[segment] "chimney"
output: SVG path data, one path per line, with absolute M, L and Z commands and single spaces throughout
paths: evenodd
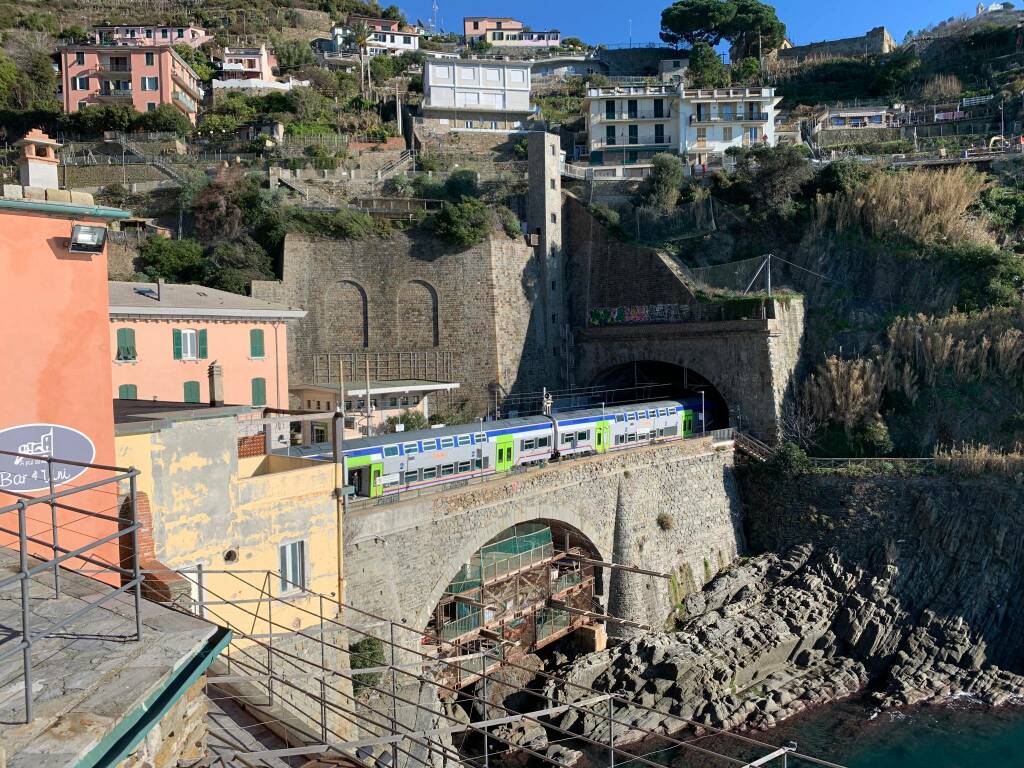
M 63 146 L 39 129 L 32 129 L 26 136 L 15 144 L 21 151 L 18 162 L 19 172 L 19 181 L 22 186 L 59 189 L 58 168 L 59 161 L 55 151 Z
M 208 368 L 209 393 L 210 403 L 211 407 L 224 405 L 224 397 L 223 393 L 224 389 L 222 367 L 214 361 Z
M 156 284 L 156 298 L 159 303 L 162 297 L 162 288 L 164 284 L 165 280 L 162 278 L 158 278 Z

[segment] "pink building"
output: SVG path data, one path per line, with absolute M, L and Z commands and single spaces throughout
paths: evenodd
M 99 44 L 135 45 L 184 44 L 195 49 L 214 38 L 203 29 L 195 26 L 149 26 L 127 25 L 94 26 L 95 42 Z
M 508 32 L 521 32 L 524 27 L 523 23 L 515 19 L 504 17 L 493 17 L 473 16 L 464 18 L 464 37 L 467 42 L 484 39 L 488 31 L 493 30 Z
M 265 81 L 274 81 L 274 69 L 277 65 L 276 57 L 264 44 L 258 48 L 224 48 L 221 69 L 223 77 L 229 79 L 253 79 Z
M 208 403 L 208 368 L 215 361 L 223 370 L 223 397 L 224 403 L 285 408 L 289 405 L 286 322 L 306 316 L 304 311 L 201 286 L 157 283 L 109 282 L 110 320 L 109 333 L 113 374 L 113 397 L 121 399 Z
M 74 112 L 93 104 L 111 103 L 129 105 L 142 112 L 155 110 L 160 104 L 173 104 L 195 124 L 203 91 L 198 74 L 168 45 L 75 45 L 60 48 L 63 103 L 66 112 Z

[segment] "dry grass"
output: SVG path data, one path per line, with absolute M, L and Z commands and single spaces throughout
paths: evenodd
M 875 173 L 865 182 L 849 192 L 818 196 L 815 202 L 815 223 L 821 233 L 831 226 L 837 232 L 858 229 L 875 238 L 886 239 L 898 234 L 924 244 L 951 243 L 966 241 L 989 244 L 995 241 L 979 220 L 967 214 L 967 209 L 976 202 L 987 184 L 984 176 L 970 167 L 964 166 L 942 171 L 913 170 Z
M 938 102 L 958 99 L 963 89 L 962 82 L 953 74 L 939 74 L 932 78 L 921 87 L 921 97 L 929 101 Z
M 964 476 L 977 476 L 991 474 L 996 474 L 1018 479 L 1024 478 L 1024 450 L 1019 443 L 1011 451 L 1003 452 L 983 444 L 966 443 L 962 445 L 936 449 L 934 456 L 936 465 L 953 473 Z
M 891 351 L 883 352 L 876 350 L 872 357 L 847 359 L 831 356 L 808 377 L 803 386 L 800 405 L 819 422 L 836 421 L 848 430 L 878 416 L 883 396 L 888 391 L 899 391 L 912 401 L 916 400 L 918 393 L 918 379 L 910 364 L 899 362 Z

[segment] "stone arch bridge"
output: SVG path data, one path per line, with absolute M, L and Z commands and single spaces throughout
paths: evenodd
M 419 631 L 425 629 L 441 596 L 459 569 L 482 546 L 511 525 L 539 520 L 556 523 L 583 536 L 600 559 L 675 575 L 672 580 L 603 569 L 603 604 L 610 614 L 652 626 L 662 626 L 679 594 L 699 587 L 743 549 L 741 516 L 731 442 L 715 444 L 709 439 L 694 439 L 565 462 L 487 482 L 388 504 L 373 504 L 349 509 L 344 526 L 345 602 Z M 374 622 L 353 614 L 348 620 L 373 632 Z

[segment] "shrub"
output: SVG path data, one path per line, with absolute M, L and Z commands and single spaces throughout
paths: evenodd
M 444 185 L 445 196 L 452 200 L 457 202 L 465 198 L 476 198 L 480 196 L 480 192 L 476 173 L 468 170 L 459 170 L 450 174 Z
M 658 209 L 666 213 L 672 211 L 678 203 L 685 176 L 683 164 L 678 156 L 667 153 L 657 153 L 652 159 L 652 171 L 641 188 L 640 193 L 642 201 L 647 205 Z
M 664 531 L 671 531 L 674 527 L 674 520 L 671 515 L 666 512 L 661 512 L 657 514 L 656 522 L 660 529 Z
M 770 463 L 772 469 L 785 478 L 792 478 L 807 471 L 810 467 L 810 462 L 805 451 L 798 446 L 790 442 L 785 442 L 777 449 Z
M 401 424 L 404 426 L 404 431 L 414 431 L 429 428 L 429 420 L 419 411 L 414 411 L 406 409 L 401 415 L 388 417 L 384 425 L 384 431 L 387 433 L 394 433 L 396 425 Z
M 148 239 L 140 249 L 141 272 L 149 279 L 154 281 L 160 278 L 173 282 L 186 283 L 198 281 L 203 275 L 205 262 L 201 245 L 194 240 L 189 239 L 175 240 L 159 237 Z
M 375 637 L 365 637 L 349 646 L 349 658 L 350 668 L 354 671 L 361 669 L 383 666 L 387 663 L 383 642 Z M 359 674 L 353 674 L 353 691 L 356 696 L 371 692 L 371 689 L 378 686 L 382 677 L 382 672 Z
M 492 219 L 491 211 L 483 201 L 471 198 L 465 198 L 459 203 L 444 203 L 441 210 L 432 217 L 431 221 L 435 234 L 444 241 L 450 244 L 463 247 L 470 247 L 483 241 L 490 231 Z
M 192 126 L 189 120 L 179 109 L 169 104 L 162 104 L 152 111 L 140 113 L 134 122 L 133 129 L 149 132 L 165 132 L 174 133 L 180 136 L 184 136 L 191 132 Z
M 522 235 L 522 228 L 518 216 L 509 208 L 500 204 L 495 210 L 503 230 L 508 237 L 517 237 Z

